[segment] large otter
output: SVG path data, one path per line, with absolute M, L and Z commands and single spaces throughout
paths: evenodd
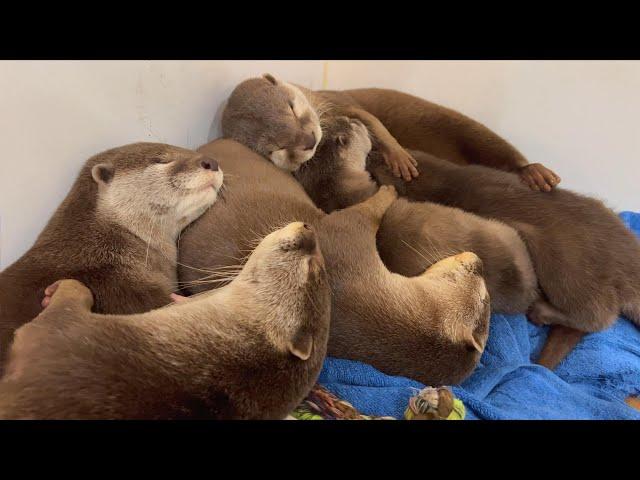
M 0 273 L 0 354 L 3 358 L 16 328 L 35 317 L 40 311 L 45 288 L 59 278 L 74 278 L 87 285 L 95 297 L 94 311 L 104 313 L 138 313 L 165 305 L 171 301 L 169 296 L 176 288 L 176 239 L 184 227 L 204 212 L 216 200 L 224 175 L 214 160 L 196 152 L 163 144 L 137 143 L 105 151 L 87 161 L 67 196 L 30 249 L 19 259 Z
M 378 232 L 378 249 L 381 259 L 391 271 L 407 276 L 418 275 L 431 265 L 447 256 L 465 251 L 474 251 L 483 261 L 483 274 L 490 294 L 492 310 L 504 313 L 524 313 L 538 297 L 537 281 L 526 247 L 516 231 L 502 222 L 485 218 L 457 209 L 429 202 L 414 202 L 399 198 L 386 212 Z M 294 174 L 316 205 L 328 213 L 338 208 L 344 208 L 362 201 L 374 194 L 379 188 L 365 168 L 368 157 L 371 153 L 372 145 L 367 128 L 361 122 L 344 117 L 336 117 L 325 125 L 324 136 L 313 158 L 301 166 Z
M 0 419 L 167 419 L 188 418 L 241 419 L 282 419 L 304 398 L 317 378 L 326 352 L 330 315 L 330 293 L 322 258 L 314 233 L 309 226 L 298 222 L 267 235 L 251 255 L 239 275 L 227 286 L 174 305 L 138 315 L 100 315 L 89 312 L 94 301 L 91 291 L 75 280 L 65 280 L 53 286 L 51 303 L 36 319 L 17 330 L 5 376 L 0 384 Z
M 400 182 L 388 173 L 380 160 L 370 168 L 379 184 L 394 184 L 401 194 L 413 200 L 428 200 L 467 210 L 482 216 L 499 220 L 515 228 L 527 245 L 544 298 L 535 302 L 529 314 L 530 319 L 536 323 L 554 325 L 538 362 L 552 369 L 560 362 L 586 332 L 594 332 L 609 327 L 621 312 L 640 326 L 640 242 L 615 214 L 600 201 L 563 189 L 558 189 L 545 195 L 536 194 L 520 183 L 516 175 L 480 166 L 458 166 L 423 152 L 412 151 L 420 166 L 430 172 L 409 183 Z
M 488 334 L 489 300 L 480 272 L 481 262 L 474 254 L 466 253 L 440 261 L 418 277 L 408 278 L 389 272 L 377 255 L 375 235 L 382 216 L 395 197 L 394 191 L 383 189 L 359 205 L 328 215 L 319 210 L 292 176 L 237 142 L 229 140 L 217 140 L 198 149 L 205 155 L 216 158 L 227 174 L 224 197 L 182 233 L 179 250 L 182 263 L 208 271 L 223 272 L 240 263 L 255 238 L 277 225 L 296 220 L 311 224 L 316 229 L 327 267 L 332 293 L 332 316 L 328 355 L 368 362 L 386 373 L 412 377 L 429 384 L 456 384 L 467 376 L 478 362 Z M 190 268 L 179 267 L 179 277 L 190 292 L 204 291 L 228 280 Z
M 281 167 L 292 171 L 312 157 L 321 138 L 321 124 L 325 115 L 344 115 L 361 120 L 379 140 L 383 157 L 396 176 L 409 180 L 417 175 L 416 162 L 405 147 L 428 152 L 459 164 L 479 164 L 517 173 L 534 190 L 549 191 L 561 181 L 556 174 L 539 163 L 530 164 L 518 150 L 483 125 L 453 110 L 398 91 L 372 88 L 340 91 L 314 91 L 276 79 L 267 73 L 261 78 L 251 78 L 239 84 L 232 93 L 224 110 L 221 123 L 223 135 L 241 142 Z

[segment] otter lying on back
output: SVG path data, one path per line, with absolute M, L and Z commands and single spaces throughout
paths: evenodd
M 524 313 L 538 297 L 536 277 L 526 247 L 514 229 L 499 221 L 486 219 L 458 209 L 427 202 L 413 202 L 399 198 L 386 212 L 377 235 L 378 250 L 383 261 L 390 270 L 406 276 L 417 276 L 426 268 L 449 255 L 465 251 L 473 251 L 483 260 L 483 273 L 490 295 L 493 311 L 507 313 Z M 328 212 L 364 201 L 379 189 L 365 167 L 372 145 L 366 127 L 358 121 L 336 116 L 325 126 L 325 133 L 314 157 L 299 168 L 294 174 L 317 206 Z
M 539 360 L 541 364 L 552 367 L 559 363 L 585 332 L 595 332 L 609 327 L 621 313 L 640 326 L 640 242 L 615 214 L 600 201 L 563 189 L 558 189 L 544 195 L 537 194 L 520 183 L 515 175 L 479 166 L 458 166 L 425 153 L 414 151 L 414 156 L 429 175 L 422 175 L 413 182 L 405 184 L 389 175 L 381 161 L 369 167 L 378 183 L 395 185 L 400 194 L 414 200 L 428 200 L 463 209 L 485 217 L 499 220 L 516 229 L 527 245 L 544 298 L 535 302 L 529 314 L 530 319 L 536 323 L 554 325 Z
M 94 301 L 91 291 L 75 280 L 65 280 L 53 286 L 51 303 L 36 319 L 17 330 L 5 376 L 0 383 L 0 419 L 283 419 L 304 397 L 317 379 L 326 351 L 330 314 L 330 293 L 322 258 L 314 233 L 309 226 L 298 222 L 267 235 L 252 253 L 240 274 L 227 286 L 168 307 L 137 315 L 100 315 L 89 312 Z
M 40 311 L 45 288 L 59 278 L 74 278 L 86 284 L 95 296 L 95 312 L 126 314 L 144 312 L 170 303 L 170 294 L 176 290 L 176 240 L 182 229 L 214 203 L 223 180 L 223 174 L 214 160 L 196 152 L 163 144 L 137 143 L 102 152 L 87 161 L 67 196 L 30 249 L 19 259 L 0 273 L 0 356 L 4 358 L 15 329 L 36 316 Z
M 401 176 L 408 181 L 418 175 L 415 160 L 405 147 L 432 153 L 458 164 L 479 164 L 508 171 L 518 172 L 522 180 L 535 190 L 550 191 L 561 179 L 553 172 L 539 163 L 530 164 L 518 150 L 483 125 L 455 111 L 398 91 L 374 88 L 339 91 L 314 91 L 276 79 L 268 73 L 261 78 L 252 78 L 241 83 L 234 89 L 224 110 L 222 120 L 223 136 L 240 142 L 274 162 L 280 168 L 293 171 L 313 155 L 322 135 L 321 126 L 326 116 L 344 115 L 362 121 L 379 141 L 379 148 L 386 163 L 397 177 Z

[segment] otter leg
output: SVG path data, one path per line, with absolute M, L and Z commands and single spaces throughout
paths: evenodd
M 397 198 L 397 193 L 394 187 L 386 185 L 379 188 L 378 192 L 365 201 L 347 209 L 351 212 L 359 212 L 363 214 L 372 221 L 377 228 L 379 226 L 386 211 Z

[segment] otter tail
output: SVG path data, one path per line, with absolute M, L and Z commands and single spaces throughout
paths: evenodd
M 537 363 L 551 370 L 553 370 L 573 349 L 580 341 L 585 334 L 584 332 L 560 325 L 552 325 L 548 336 Z

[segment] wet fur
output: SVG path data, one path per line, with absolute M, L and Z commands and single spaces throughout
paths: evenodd
M 317 208 L 292 176 L 237 142 L 220 139 L 202 147 L 199 151 L 218 160 L 226 174 L 224 196 L 210 210 L 183 232 L 180 243 L 180 258 L 182 263 L 207 269 L 217 269 L 239 264 L 252 243 L 265 229 L 294 220 L 304 221 L 315 227 L 324 256 L 333 296 L 331 328 L 328 355 L 367 362 L 388 374 L 408 376 L 429 384 L 445 384 L 458 383 L 471 373 L 478 361 L 488 334 L 489 304 L 478 258 L 470 253 L 448 258 L 418 277 L 409 279 L 388 271 L 377 254 L 375 238 L 380 220 L 395 196 L 386 190 L 357 206 L 327 215 Z M 205 274 L 182 266 L 178 275 L 192 293 L 220 286 L 217 281 L 198 280 Z

